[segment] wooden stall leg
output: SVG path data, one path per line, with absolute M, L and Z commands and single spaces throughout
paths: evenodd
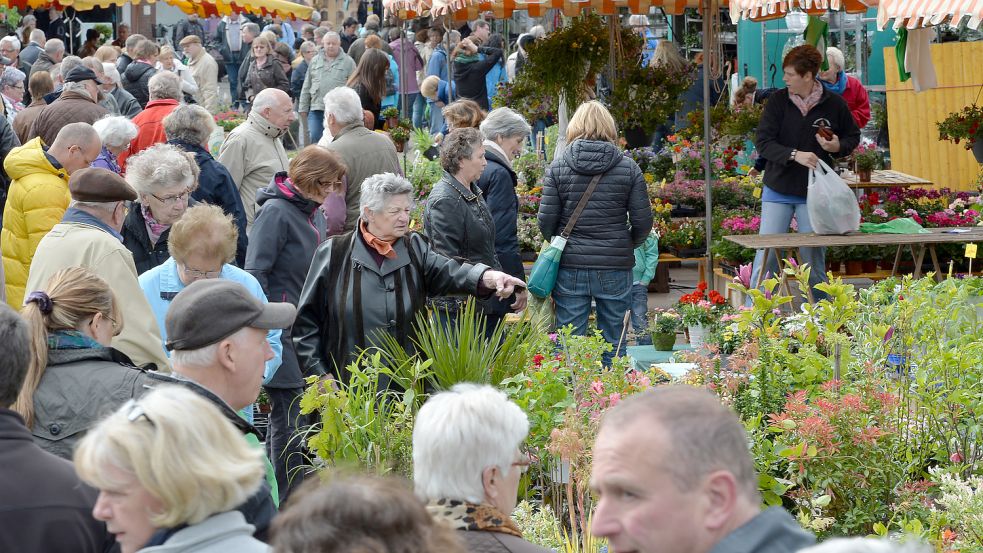
M 912 245 L 913 250 L 912 253 L 915 260 L 915 266 L 913 276 L 914 280 L 922 277 L 922 264 L 924 260 L 925 253 L 926 247 L 923 245 L 919 245 L 916 253 Z
M 935 273 L 935 278 L 936 282 L 941 282 L 944 277 L 939 262 L 935 246 L 934 244 L 927 247 L 929 251 Z
M 767 267 L 768 261 L 771 255 L 772 248 L 764 248 L 764 253 L 762 265 L 759 271 L 758 277 L 752 284 L 752 289 L 755 289 L 759 287 L 761 283 L 765 278 L 765 272 Z M 776 256 L 778 255 L 776 251 Z
M 902 250 L 904 246 L 902 245 L 898 245 L 897 248 L 894 263 L 892 269 L 891 275 L 892 277 L 896 276 L 899 267 Z

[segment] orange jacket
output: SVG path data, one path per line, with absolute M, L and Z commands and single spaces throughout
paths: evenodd
M 127 159 L 157 143 L 163 143 L 167 141 L 162 120 L 179 106 L 179 101 L 171 99 L 153 100 L 148 103 L 145 109 L 131 120 L 138 126 L 138 135 L 131 143 L 129 149 L 121 153 L 117 160 L 121 169 L 125 172 Z

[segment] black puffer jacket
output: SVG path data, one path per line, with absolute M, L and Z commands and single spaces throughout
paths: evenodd
M 133 61 L 127 66 L 125 71 L 121 76 L 122 87 L 133 96 L 138 102 L 143 110 L 149 101 L 149 80 L 157 72 L 155 68 L 145 63 L 138 61 Z
M 247 251 L 245 269 L 258 279 L 269 301 L 297 304 L 316 249 L 328 237 L 326 217 L 320 205 L 299 195 L 284 171 L 276 174 L 268 187 L 257 191 L 256 200 L 260 207 L 253 225 Z M 266 387 L 279 388 L 302 388 L 304 384 L 291 336 L 291 329 L 287 328 L 281 334 L 283 352 L 281 366 Z
M 634 265 L 634 248 L 643 243 L 653 226 L 653 218 L 645 180 L 641 171 L 634 161 L 624 156 L 620 149 L 608 142 L 581 139 L 573 142 L 547 168 L 543 182 L 543 192 L 538 217 L 539 228 L 547 240 L 562 232 L 594 175 L 604 174 L 570 236 L 561 259 L 561 267 L 587 269 L 631 269 Z

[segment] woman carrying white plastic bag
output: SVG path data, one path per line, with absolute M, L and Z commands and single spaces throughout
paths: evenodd
M 840 235 L 857 231 L 860 223 L 861 213 L 855 194 L 843 180 L 820 158 L 815 168 L 810 170 L 809 177 L 807 205 L 810 222 L 814 233 L 822 235 Z
M 799 232 L 813 232 L 813 227 L 807 204 L 810 172 L 822 161 L 832 166 L 834 156 L 848 156 L 860 142 L 860 133 L 844 100 L 838 95 L 825 90 L 816 79 L 822 62 L 822 54 L 812 45 L 801 45 L 790 50 L 783 61 L 783 76 L 787 88 L 776 91 L 768 100 L 761 117 L 756 138 L 756 149 L 767 162 L 764 174 L 760 234 L 780 234 L 788 232 L 793 216 Z M 802 248 L 800 262 L 813 266 L 809 282 L 816 300 L 826 296 L 814 287 L 826 281 L 824 248 Z M 764 268 L 764 250 L 759 250 L 755 258 L 752 274 L 752 284 L 766 277 L 778 273 L 777 261 L 772 255 Z

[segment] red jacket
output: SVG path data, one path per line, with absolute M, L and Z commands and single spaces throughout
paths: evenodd
M 138 135 L 131 143 L 129 149 L 118 156 L 118 164 L 125 174 L 127 159 L 157 143 L 163 143 L 167 141 L 162 121 L 168 115 L 180 104 L 177 100 L 169 99 L 153 100 L 148 103 L 145 109 L 131 120 L 138 126 Z
M 851 113 L 858 127 L 862 129 L 869 121 L 871 117 L 868 93 L 862 83 L 856 78 L 851 76 L 847 76 L 847 84 L 842 96 L 847 103 Z

